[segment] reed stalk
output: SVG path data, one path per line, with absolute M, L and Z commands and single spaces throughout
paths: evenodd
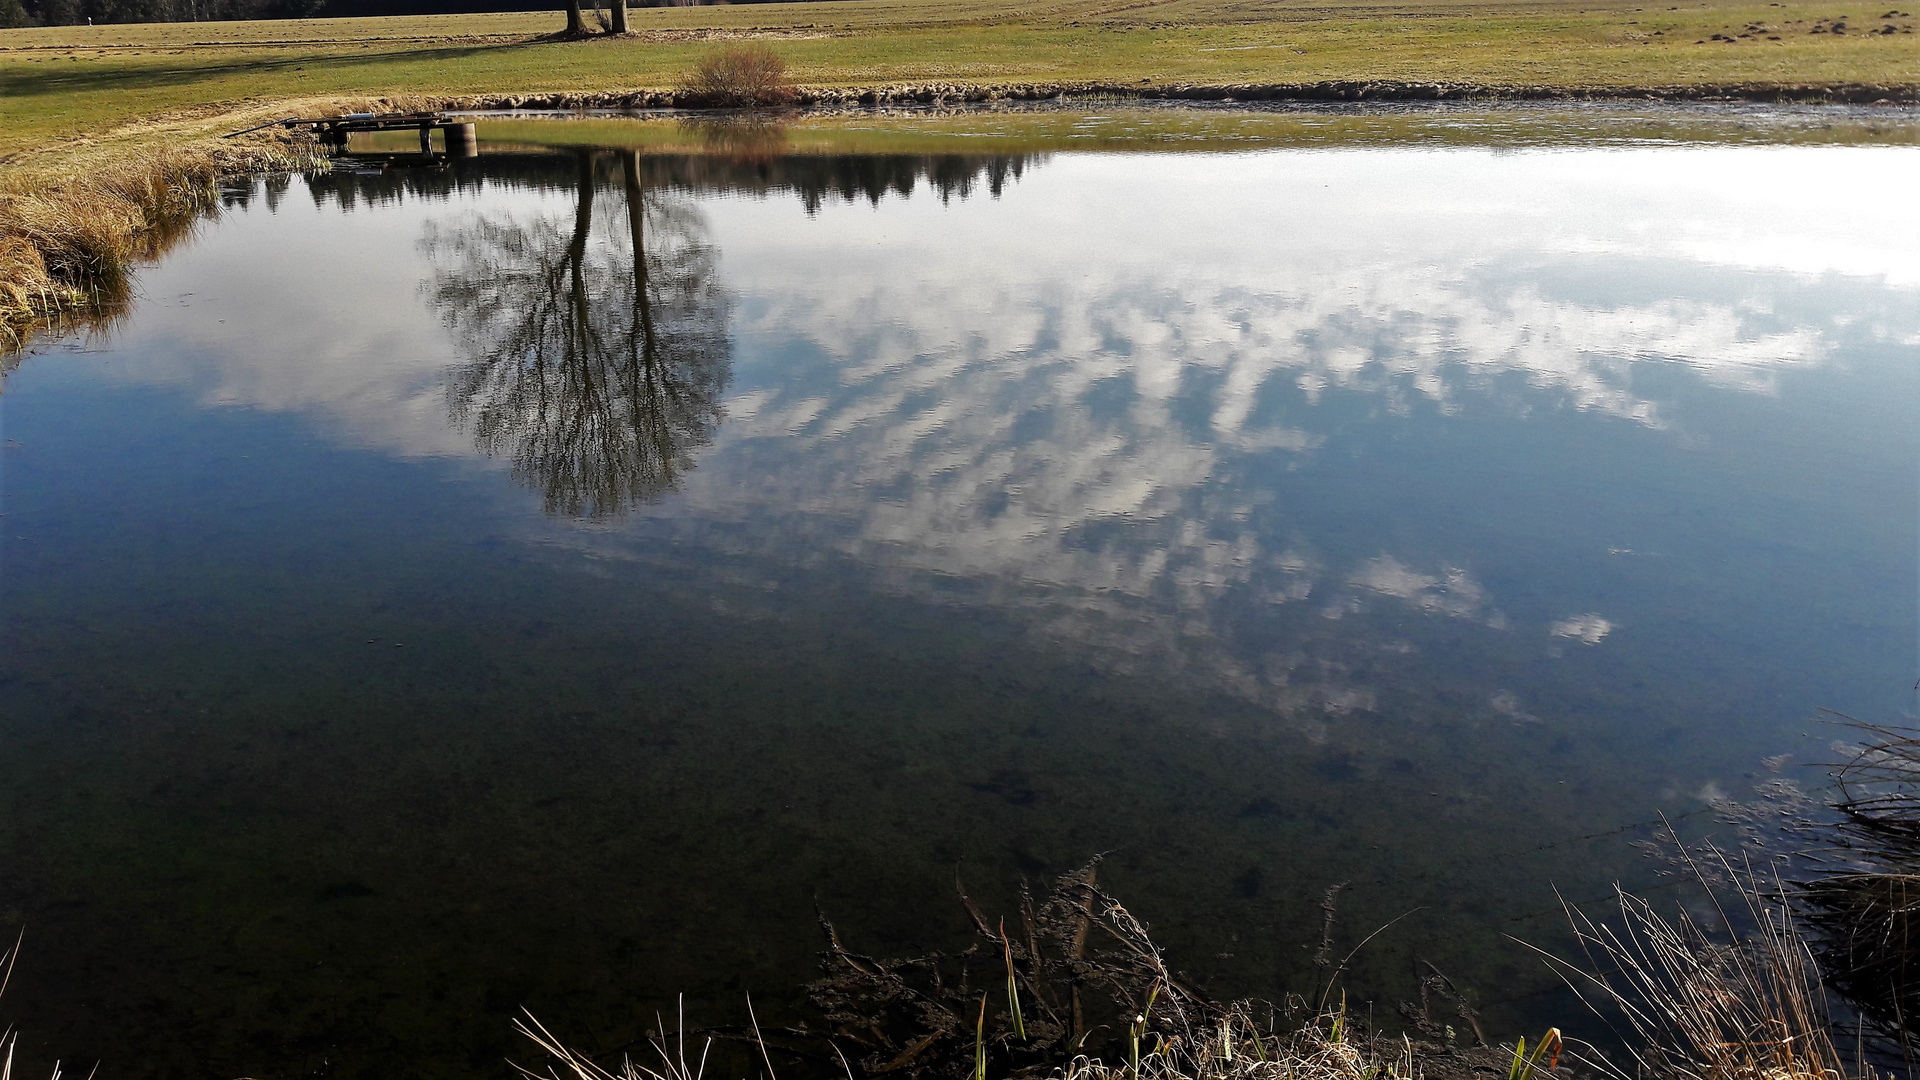
M 1713 880 L 1733 882 L 1736 898 L 1730 906 L 1709 887 L 1712 923 L 1704 923 L 1682 906 L 1666 914 L 1645 899 L 1618 891 L 1619 923 L 1601 923 L 1568 905 L 1568 915 L 1588 960 L 1584 966 L 1558 963 L 1570 986 L 1601 1015 L 1624 1019 L 1630 1062 L 1620 1067 L 1584 1054 L 1582 1060 L 1619 1076 L 1654 1076 L 1683 1080 L 1834 1080 L 1871 1075 L 1862 1064 L 1845 1060 L 1836 1043 L 1821 973 L 1779 881 L 1708 846 L 1709 867 L 1701 867 L 1682 846 L 1681 855 L 1703 885 Z

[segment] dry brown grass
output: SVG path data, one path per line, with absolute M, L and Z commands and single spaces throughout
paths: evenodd
M 702 1080 L 713 1037 L 752 1044 L 769 1080 L 782 1052 L 858 1080 L 885 1076 L 916 1080 L 1489 1080 L 1548 1080 L 1573 1075 L 1619 1080 L 1878 1080 L 1864 1063 L 1847 1059 L 1837 1043 L 1817 962 L 1777 882 L 1714 852 L 1707 867 L 1675 843 L 1699 883 L 1719 882 L 1726 906 L 1710 890 L 1704 919 L 1683 908 L 1666 914 L 1644 899 L 1620 893 L 1618 924 L 1603 924 L 1570 907 L 1569 914 L 1586 955 L 1582 963 L 1551 959 L 1595 1015 L 1613 1024 L 1628 1057 L 1619 1061 L 1552 1028 L 1538 1043 L 1472 1048 L 1374 1034 L 1348 1014 L 1338 988 L 1340 966 L 1331 968 L 1316 1001 L 1214 1003 L 1170 968 L 1139 922 L 1093 884 L 1093 867 L 1062 878 L 1043 904 L 1022 896 L 1021 930 L 990 923 L 962 896 L 962 903 L 988 947 L 901 961 L 883 961 L 848 951 L 828 923 L 823 980 L 810 989 L 828 1029 L 781 1028 L 771 1054 L 757 1020 L 750 1029 L 714 1029 L 690 1057 L 684 1018 L 672 1034 L 661 1024 L 644 1061 L 596 1059 L 573 1049 L 530 1017 L 518 1026 L 550 1059 L 534 1080 Z M 1085 1048 L 1089 1033 L 1107 1032 L 1104 1061 Z M 1104 1021 L 1083 1029 L 1080 1012 L 1097 1004 L 1116 1007 L 1085 1019 Z M 957 959 L 960 984 L 938 972 Z M 1008 979 L 1004 989 L 994 986 L 1002 963 Z
M 194 223 L 217 205 L 219 180 L 225 176 L 302 167 L 314 163 L 316 151 L 300 138 L 277 132 L 238 143 L 206 138 L 171 147 L 154 140 L 80 149 L 56 166 L 10 176 L 0 190 L 0 327 L 0 346 L 22 343 L 34 323 L 112 308 L 125 298 L 128 271 L 140 261 L 153 258 L 189 233 Z
M 1601 1014 L 1624 1017 L 1631 1065 L 1607 1070 L 1621 1077 L 1664 1077 L 1676 1080 L 1841 1080 L 1872 1075 L 1862 1062 L 1849 1062 L 1837 1044 L 1819 965 L 1785 895 L 1784 883 L 1707 847 L 1708 866 L 1695 865 L 1695 855 L 1676 843 L 1680 858 L 1692 868 L 1696 881 L 1731 883 L 1732 903 L 1723 903 L 1724 890 L 1709 889 L 1704 918 L 1681 906 L 1666 914 L 1642 898 L 1619 893 L 1620 923 L 1603 924 L 1569 907 L 1576 934 L 1588 952 L 1585 969 L 1561 964 L 1570 984 Z
M 1005 920 L 989 920 L 962 891 L 958 900 L 980 940 L 965 950 L 890 960 L 850 951 L 823 916 L 822 978 L 808 987 L 808 1001 L 825 1026 L 715 1028 L 689 1033 L 683 1016 L 673 1032 L 662 1022 L 640 1056 L 593 1057 L 578 1051 L 530 1016 L 516 1026 L 548 1056 L 542 1071 L 521 1070 L 536 1080 L 702 1080 L 713 1039 L 739 1042 L 772 1080 L 777 1059 L 801 1064 L 809 1075 L 842 1073 L 848 1080 L 1210 1080 L 1457 1080 L 1505 1072 L 1510 1080 L 1546 1080 L 1558 1063 L 1558 1033 L 1529 1057 L 1519 1047 L 1461 1046 L 1405 1036 L 1378 1036 L 1348 1010 L 1338 985 L 1347 962 L 1334 963 L 1331 922 L 1323 932 L 1324 965 L 1315 993 L 1272 1003 L 1249 1000 L 1217 1003 L 1171 965 L 1142 922 L 1095 884 L 1096 860 L 1037 897 L 1022 887 L 1018 911 Z
M 0 197 L 0 324 L 7 329 L 0 347 L 24 345 L 39 324 L 64 319 L 80 311 L 104 308 L 121 293 L 133 248 L 147 221 L 138 208 L 111 197 L 92 192 Z
M 1524 1048 L 1496 1047 L 1447 1054 L 1444 1062 L 1420 1050 L 1410 1039 L 1374 1038 L 1356 1030 L 1342 1008 L 1335 1007 L 1290 1030 L 1275 1031 L 1263 1007 L 1244 1002 L 1229 1008 L 1212 1024 L 1194 1032 L 1192 1041 L 1154 1039 L 1138 1056 L 1114 1064 L 1083 1054 L 1052 1068 L 1036 1067 L 1013 1073 L 985 1071 L 985 1057 L 956 1063 L 977 1078 L 1013 1076 L 1044 1080 L 1421 1080 L 1508 1073 L 1508 1080 L 1557 1080 L 1558 1038 L 1550 1035 L 1551 1055 L 1525 1055 Z M 713 1036 L 689 1048 L 683 1023 L 675 1038 L 653 1037 L 645 1061 L 626 1056 L 606 1065 L 568 1045 L 529 1015 L 515 1027 L 550 1058 L 543 1070 L 519 1069 L 530 1080 L 704 1080 Z M 848 1080 L 887 1074 L 858 1068 L 843 1056 L 835 1060 Z M 754 1039 L 768 1080 L 778 1080 L 764 1040 Z
M 1810 792 L 1779 774 L 1756 785 L 1754 801 L 1725 800 L 1715 807 L 1722 823 L 1733 828 L 1745 861 L 1765 863 L 1775 904 L 1788 904 L 1819 965 L 1824 984 L 1848 1002 L 1855 1026 L 1845 1041 L 1871 1062 L 1920 1062 L 1914 1038 L 1920 1013 L 1920 729 L 1866 723 L 1834 713 L 1836 722 L 1859 740 L 1832 743 L 1837 759 L 1826 763 L 1834 783 L 1830 790 Z M 1672 874 L 1704 875 L 1723 895 L 1755 891 L 1751 874 L 1734 875 L 1711 843 L 1687 853 L 1670 840 L 1650 847 L 1650 853 L 1669 863 Z M 1784 756 L 1766 762 L 1775 774 L 1787 763 Z
M 58 306 L 53 291 L 53 282 L 44 257 L 38 247 L 24 236 L 0 231 L 0 308 L 10 313 L 53 309 Z

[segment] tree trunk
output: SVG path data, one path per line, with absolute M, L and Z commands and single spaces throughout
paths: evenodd
M 651 308 L 649 269 L 645 245 L 645 215 L 644 192 L 639 176 L 638 152 L 629 148 L 621 156 L 634 267 L 635 301 L 634 320 L 641 346 L 643 362 L 651 369 L 658 352 L 658 344 Z
M 573 381 L 571 388 L 573 414 L 564 430 L 573 444 L 589 443 L 585 450 L 569 452 L 566 459 L 576 464 L 568 480 L 573 492 L 569 504 L 599 507 L 612 504 L 616 496 L 593 494 L 584 461 L 592 454 L 590 433 L 595 427 L 590 418 L 605 414 L 609 404 L 605 399 L 610 388 L 596 384 L 598 348 L 584 266 L 591 229 L 595 181 L 594 157 L 589 150 L 578 154 L 576 221 L 569 249 L 569 294 L 572 316 L 567 320 L 571 338 L 564 357 Z
M 590 151 L 581 151 L 577 157 L 576 200 L 576 219 L 569 249 L 571 300 L 582 328 L 587 324 L 590 301 L 584 279 L 584 260 L 591 229 L 592 209 L 595 192 L 595 177 L 594 158 Z
M 627 6 L 625 0 L 610 0 L 611 22 L 611 34 L 623 34 L 628 32 Z
M 629 398 L 634 404 L 636 417 L 643 415 L 654 418 L 647 431 L 636 431 L 636 438 L 651 440 L 650 448 L 660 480 L 670 487 L 675 482 L 677 461 L 671 426 L 666 414 L 673 404 L 664 399 L 660 344 L 651 308 L 651 287 L 645 241 L 645 215 L 644 192 L 639 175 L 638 151 L 627 149 L 621 155 L 634 269 L 634 294 L 629 349 Z
M 567 20 L 566 35 L 571 36 L 581 36 L 584 32 L 584 20 L 580 0 L 567 0 Z

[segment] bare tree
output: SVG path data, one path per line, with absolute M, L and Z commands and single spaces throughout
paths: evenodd
M 441 266 L 429 288 L 439 308 L 469 347 L 469 360 L 448 373 L 449 414 L 454 423 L 470 430 L 483 453 L 510 458 L 516 480 L 542 491 L 547 511 L 572 516 L 606 516 L 652 501 L 675 485 L 722 420 L 720 398 L 731 376 L 730 300 L 719 282 L 703 219 L 685 199 L 644 189 L 635 152 L 622 155 L 624 228 L 593 229 L 599 159 L 589 151 L 576 155 L 573 218 L 476 216 L 452 231 L 430 233 L 425 246 Z

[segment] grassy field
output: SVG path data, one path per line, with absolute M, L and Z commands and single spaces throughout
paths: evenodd
M 823 87 L 933 81 L 984 84 L 1085 81 L 1134 84 L 1280 82 L 1350 79 L 1432 80 L 1584 88 L 1726 84 L 1920 83 L 1920 37 L 1908 32 L 1920 19 L 1848 0 L 1687 0 L 1675 5 L 1627 0 L 1319 0 L 1311 4 L 1288 0 L 841 0 L 830 2 L 636 10 L 632 38 L 570 42 L 540 40 L 563 25 L 559 13 L 50 28 L 6 32 L 0 48 L 0 162 L 139 120 L 203 117 L 277 99 L 414 93 L 428 95 L 671 88 L 714 39 L 744 35 L 773 39 L 799 82 Z M 1827 32 L 1836 18 L 1846 21 L 1845 33 Z

